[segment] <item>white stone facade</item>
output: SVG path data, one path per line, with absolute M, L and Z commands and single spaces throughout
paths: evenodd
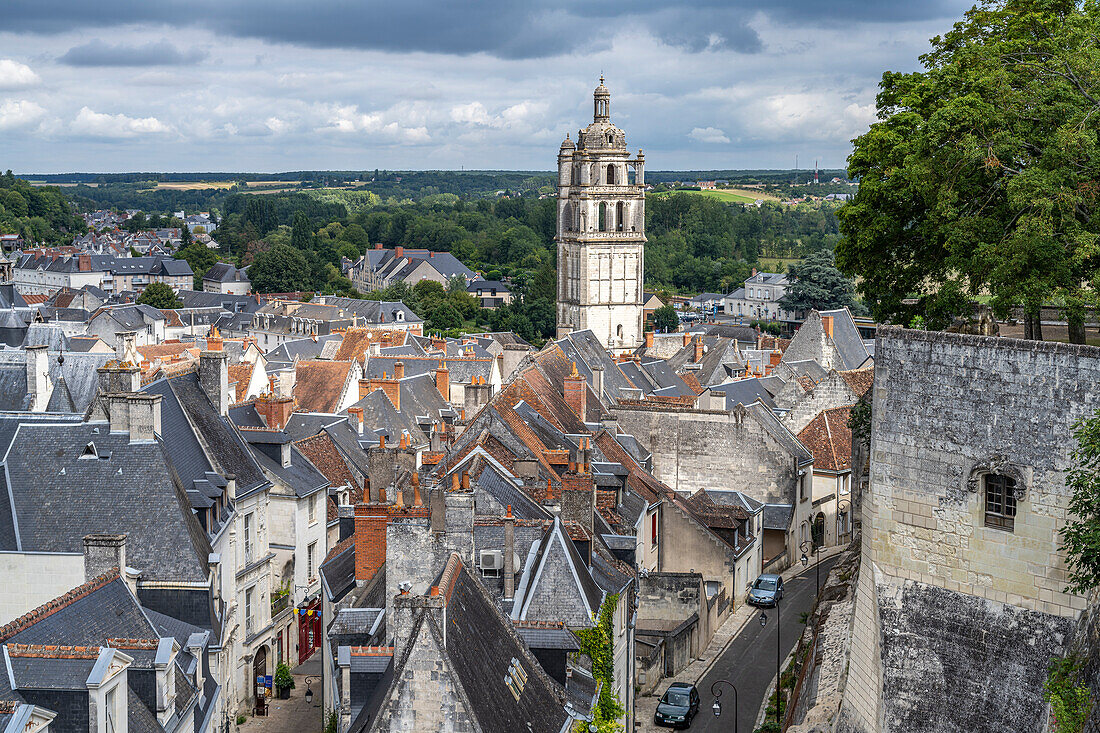
M 641 151 L 632 159 L 626 147 L 625 133 L 610 122 L 610 96 L 602 81 L 594 94 L 594 122 L 579 132 L 576 143 L 566 138 L 558 155 L 559 184 L 557 233 L 558 258 L 557 337 L 588 328 L 611 349 L 630 349 L 642 344 L 644 251 L 644 156 Z M 634 181 L 629 181 L 629 170 L 634 170 Z

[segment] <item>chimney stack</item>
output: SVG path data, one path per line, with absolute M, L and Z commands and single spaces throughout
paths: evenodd
M 822 326 L 825 335 L 829 338 L 833 337 L 833 316 L 821 316 Z
M 126 534 L 90 534 L 83 537 L 84 573 L 85 583 L 115 568 L 119 569 L 121 575 L 125 579 L 126 557 Z
M 45 412 L 51 393 L 51 380 L 49 374 L 48 345 L 26 346 L 26 377 L 28 394 L 31 399 L 31 410 L 35 412 Z
M 198 376 L 200 385 L 220 415 L 224 416 L 228 415 L 229 397 L 228 368 L 228 354 L 224 351 L 202 351 L 200 357 Z
M 653 348 L 654 342 L 654 331 L 646 331 L 645 334 L 645 346 L 647 350 Z
M 371 580 L 386 561 L 386 529 L 389 513 L 389 506 L 373 502 L 356 504 L 354 511 L 355 577 L 357 584 L 361 585 Z
M 363 408 L 357 407 L 349 407 L 347 411 L 351 422 L 359 435 L 363 435 L 364 423 L 364 413 Z
M 688 346 L 691 342 L 693 336 L 689 333 L 685 332 L 682 334 L 683 344 L 684 347 Z
M 578 373 L 575 362 L 573 362 L 571 374 L 564 379 L 564 397 L 566 402 L 582 422 L 586 419 L 586 414 L 587 384 L 584 378 Z
M 404 378 L 405 374 L 405 364 L 401 361 L 395 362 L 395 373 L 394 375 L 395 379 L 400 380 Z
M 701 335 L 696 337 L 694 344 L 694 363 L 698 363 L 702 361 L 704 353 L 704 347 L 703 338 Z
M 128 430 L 130 443 L 152 441 L 155 434 L 161 434 L 161 407 L 162 395 L 138 393 L 127 395 L 128 407 Z
M 504 600 L 511 600 L 514 596 L 515 575 L 514 560 L 513 556 L 515 544 L 514 538 L 515 528 L 515 519 L 512 513 L 512 508 L 509 503 L 504 521 Z

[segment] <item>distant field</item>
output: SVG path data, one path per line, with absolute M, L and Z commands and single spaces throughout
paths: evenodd
M 74 187 L 81 184 L 71 182 L 61 183 L 54 183 L 38 180 L 29 180 L 28 183 L 33 186 L 40 186 Z M 87 183 L 86 185 L 90 187 L 97 187 L 99 183 Z
M 727 203 L 752 203 L 758 199 L 771 200 L 778 200 L 776 196 L 757 191 L 738 189 L 715 189 L 711 190 L 692 190 L 663 192 L 655 195 L 666 196 L 675 193 L 687 193 L 714 198 Z
M 176 182 L 158 182 L 157 188 L 177 190 L 195 190 L 218 189 L 227 189 L 232 187 L 235 183 L 230 181 L 204 182 L 206 181 L 180 181 Z
M 247 181 L 247 187 L 252 188 L 278 188 L 295 187 L 300 186 L 301 182 L 300 180 L 291 181 L 287 180 L 277 180 L 273 181 Z

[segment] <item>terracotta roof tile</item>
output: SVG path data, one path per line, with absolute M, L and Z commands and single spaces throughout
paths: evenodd
M 310 412 L 333 413 L 337 411 L 339 398 L 343 392 L 352 368 L 352 361 L 310 361 L 298 361 L 295 366 L 296 380 L 293 392 L 299 411 Z
M 799 441 L 814 454 L 814 470 L 837 471 L 851 470 L 852 437 L 851 430 L 848 426 L 851 407 L 846 406 L 823 411 L 808 424 L 798 435 Z
M 846 381 L 848 385 L 858 397 L 862 397 L 872 387 L 874 378 L 874 368 L 843 371 L 839 372 L 840 376 Z
M 296 441 L 295 444 L 306 457 L 330 482 L 333 487 L 348 486 L 355 489 L 356 484 L 355 480 L 331 438 L 327 433 L 322 432 L 314 436 Z
M 253 363 L 243 362 L 244 363 L 230 365 L 228 368 L 229 380 L 230 384 L 235 383 L 235 403 L 241 403 L 247 398 L 247 389 L 253 373 L 255 365 Z

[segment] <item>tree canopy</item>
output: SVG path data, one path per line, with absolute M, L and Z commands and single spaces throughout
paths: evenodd
M 182 302 L 169 285 L 159 282 L 154 282 L 145 287 L 141 295 L 137 298 L 136 303 L 148 305 L 154 308 L 161 309 L 174 309 L 183 307 Z
M 273 246 L 269 251 L 258 253 L 248 271 L 252 289 L 256 293 L 283 293 L 311 289 L 308 278 L 309 268 L 304 254 L 288 245 L 281 244 Z
M 1028 336 L 1040 338 L 1039 309 L 1045 302 L 1066 304 L 1071 340 L 1084 341 L 1082 305 L 1094 301 L 1098 279 L 1100 164 L 1100 4 L 1095 0 L 984 0 L 947 34 L 932 39 L 932 51 L 921 57 L 923 72 L 883 74 L 877 104 L 879 121 L 857 139 L 849 163 L 849 176 L 861 180 L 858 194 L 838 212 L 843 239 L 837 247 L 837 262 L 843 271 L 863 277 L 858 289 L 878 320 L 907 323 L 913 316 L 923 316 L 930 327 L 941 327 L 969 307 L 969 298 L 988 294 L 996 314 L 1003 316 L 1015 305 L 1025 309 Z
M 653 316 L 654 328 L 659 332 L 668 333 L 675 332 L 679 326 L 679 318 L 674 307 L 668 303 L 655 310 Z
M 794 280 L 779 303 L 784 308 L 792 311 L 819 310 L 829 310 L 846 307 L 856 314 L 862 313 L 862 306 L 855 300 L 853 284 L 834 266 L 834 254 L 826 249 L 812 254 L 799 263 L 790 267 L 789 273 Z

